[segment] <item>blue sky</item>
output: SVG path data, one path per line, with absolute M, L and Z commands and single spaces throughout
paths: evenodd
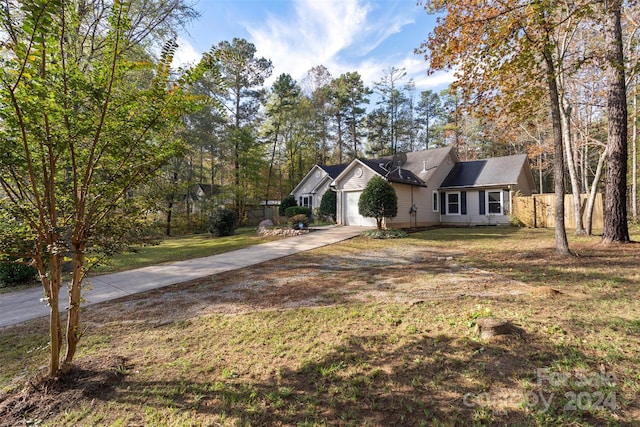
M 267 82 L 268 86 L 279 74 L 288 73 L 299 82 L 305 77 L 308 70 L 317 65 L 325 65 L 334 78 L 348 71 L 358 71 L 366 84 L 370 86 L 392 67 L 405 68 L 407 75 L 402 83 L 413 77 L 418 91 L 430 89 L 438 91 L 446 87 L 452 80 L 452 74 L 443 72 L 428 76 L 426 63 L 422 57 L 413 53 L 435 24 L 435 17 L 429 15 L 412 0 L 199 0 L 195 6 L 202 16 L 188 27 L 178 41 L 180 45 L 175 62 L 181 64 L 194 62 L 214 45 L 224 40 L 230 41 L 235 37 L 247 39 L 257 47 L 257 57 L 265 57 L 272 61 L 274 68 L 272 77 Z

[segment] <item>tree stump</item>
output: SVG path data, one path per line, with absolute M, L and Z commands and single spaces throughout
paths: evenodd
M 501 335 L 514 335 L 521 338 L 525 335 L 525 331 L 523 329 L 516 326 L 507 321 L 494 318 L 479 318 L 476 322 L 476 331 L 481 339 L 489 339 Z

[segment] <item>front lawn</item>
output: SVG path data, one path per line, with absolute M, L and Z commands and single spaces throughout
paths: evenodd
M 371 240 L 361 237 L 269 263 L 86 308 L 83 317 L 87 329 L 74 370 L 64 379 L 54 383 L 26 382 L 47 363 L 45 319 L 0 330 L 0 389 L 0 421 L 42 425 L 154 425 L 164 426 L 227 425 L 347 426 L 484 425 L 633 425 L 640 417 L 640 376 L 639 243 L 610 247 L 600 245 L 598 237 L 569 238 L 578 258 L 564 258 L 554 254 L 553 230 L 476 228 L 430 230 L 395 240 Z M 506 319 L 525 330 L 525 335 L 480 340 L 473 327 L 482 316 Z M 637 229 L 632 238 L 640 241 Z
M 264 237 L 258 234 L 255 227 L 245 227 L 236 230 L 234 235 L 222 237 L 213 237 L 209 234 L 203 234 L 164 238 L 158 245 L 133 246 L 131 251 L 118 254 L 92 270 L 90 275 L 103 274 L 133 269 L 170 262 L 205 257 L 227 252 L 270 241 L 275 239 Z

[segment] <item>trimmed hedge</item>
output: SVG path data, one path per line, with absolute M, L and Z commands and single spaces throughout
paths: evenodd
M 296 215 L 305 215 L 309 217 L 311 216 L 311 210 L 309 207 L 297 206 L 289 206 L 285 211 L 285 215 L 287 218 L 291 218 Z

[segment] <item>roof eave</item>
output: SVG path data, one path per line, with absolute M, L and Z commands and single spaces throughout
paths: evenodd
M 495 183 L 493 184 L 476 184 L 472 185 L 450 186 L 446 186 L 439 187 L 439 190 L 456 190 L 468 188 L 469 189 L 493 188 L 497 187 L 512 186 L 517 185 L 517 183 Z
M 390 180 L 384 177 L 388 182 L 396 184 L 401 184 L 408 185 L 416 187 L 423 187 L 425 188 L 429 186 L 425 183 L 408 182 L 404 181 L 394 180 L 392 179 Z

